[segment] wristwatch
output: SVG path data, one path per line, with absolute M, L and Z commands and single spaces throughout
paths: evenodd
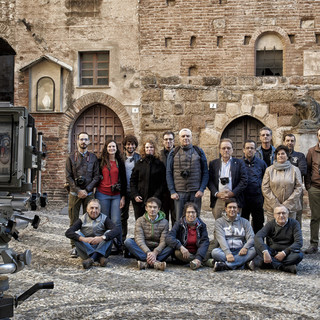
M 102 239 L 105 240 L 106 240 L 106 236 L 104 235 L 102 235 Z

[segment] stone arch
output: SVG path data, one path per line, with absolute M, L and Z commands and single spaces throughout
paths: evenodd
M 109 108 L 116 113 L 119 118 L 121 122 L 125 132 L 134 132 L 134 127 L 131 119 L 128 113 L 123 105 L 117 100 L 111 96 L 107 94 L 99 92 L 95 92 L 93 93 L 89 93 L 82 96 L 74 102 L 73 107 L 68 109 L 65 114 L 70 118 L 69 129 L 69 133 L 74 123 L 80 114 L 80 112 L 89 107 L 95 104 L 100 104 L 104 105 Z
M 123 105 L 117 100 L 111 96 L 107 94 L 100 92 L 95 92 L 93 93 L 89 93 L 82 96 L 75 101 L 72 107 L 67 110 L 66 113 L 68 121 L 67 120 L 68 143 L 68 150 L 70 153 L 71 147 L 71 141 L 72 131 L 74 124 L 84 111 L 94 105 L 99 104 L 105 106 L 113 111 L 117 115 L 120 120 L 125 134 L 131 132 L 129 133 L 134 133 L 135 131 L 132 121 L 128 113 Z
M 283 64 L 283 70 L 282 75 L 285 75 L 287 70 L 286 65 L 286 61 L 288 61 L 288 52 L 287 48 L 288 48 L 290 44 L 290 40 L 288 35 L 282 28 L 278 27 L 274 26 L 276 27 L 260 28 L 253 33 L 251 40 L 249 44 L 250 50 L 252 52 L 254 52 L 254 57 L 256 53 L 256 45 L 260 38 L 266 35 L 271 34 L 272 34 L 278 37 L 282 43 L 283 49 L 283 61 L 282 66 Z M 254 59 L 254 70 L 256 70 L 256 59 Z

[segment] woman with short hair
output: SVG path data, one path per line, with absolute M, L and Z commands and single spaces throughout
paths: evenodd
M 264 207 L 268 222 L 273 219 L 273 212 L 274 208 L 283 205 L 289 210 L 289 217 L 296 219 L 296 212 L 302 208 L 300 197 L 302 190 L 302 182 L 300 170 L 289 162 L 289 149 L 283 145 L 279 145 L 275 151 L 275 160 L 273 164 L 266 169 L 262 183 L 262 191 L 264 198 Z

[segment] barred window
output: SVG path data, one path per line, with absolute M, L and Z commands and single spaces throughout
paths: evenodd
M 107 85 L 109 85 L 109 51 L 105 51 L 101 52 L 80 52 L 80 85 L 83 86 Z

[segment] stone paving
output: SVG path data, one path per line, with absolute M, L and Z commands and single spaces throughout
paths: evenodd
M 15 309 L 15 319 L 280 319 L 320 319 L 320 254 L 307 256 L 298 266 L 298 275 L 262 270 L 253 272 L 248 270 L 214 273 L 211 268 L 202 268 L 194 272 L 187 266 L 181 266 L 169 263 L 165 272 L 158 271 L 151 269 L 139 271 L 136 267 L 136 260 L 112 255 L 106 268 L 96 267 L 89 270 L 83 270 L 80 259 L 69 259 L 70 244 L 63 234 L 68 226 L 68 216 L 60 214 L 61 208 L 52 206 L 40 212 L 41 222 L 37 231 L 29 227 L 20 231 L 20 242 L 12 240 L 9 245 L 19 253 L 31 248 L 33 258 L 32 264 L 16 274 L 9 275 L 10 288 L 8 294 L 19 295 L 37 282 L 54 281 L 55 289 L 39 291 Z M 214 223 L 211 213 L 203 211 L 202 218 L 207 224 L 210 235 L 212 234 Z M 303 223 L 304 247 L 308 246 L 309 230 L 309 219 L 305 219 Z M 129 233 L 132 234 L 134 221 L 131 212 Z M 27 212 L 26 215 L 32 216 L 35 212 Z

